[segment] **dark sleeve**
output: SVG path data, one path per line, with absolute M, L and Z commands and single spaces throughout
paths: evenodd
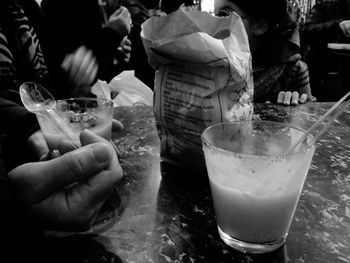
M 1 211 L 0 222 L 0 227 L 1 257 L 1 262 L 50 262 L 49 260 L 45 261 L 40 258 L 43 253 L 45 253 L 45 246 L 43 233 L 32 218 L 24 211 L 26 211 L 17 200 L 16 195 L 11 185 L 6 172 L 4 171 L 1 159 L 1 153 L 0 156 L 0 207 Z
M 0 133 L 5 134 L 9 134 L 14 137 L 21 141 L 25 142 L 31 134 L 35 131 L 39 129 L 39 126 L 35 115 L 29 112 L 23 107 L 13 102 L 4 99 L 0 97 L 0 118 L 1 122 L 0 129 Z
M 324 42 L 333 42 L 343 35 L 341 30 L 339 26 L 339 23 L 344 20 L 349 19 L 348 8 L 344 3 L 344 1 L 320 1 L 312 8 L 307 18 L 305 23 L 302 28 L 303 35 L 308 43 L 317 42 L 321 41 Z
M 155 73 L 154 69 L 150 66 L 146 52 L 140 35 L 141 31 L 141 25 L 135 25 L 132 30 L 129 36 L 130 40 L 132 43 L 132 48 L 131 52 L 130 65 L 135 72 L 135 76 L 138 78 L 150 88 L 153 90 L 154 88 L 154 81 Z
M 114 64 L 114 60 L 116 53 L 116 51 L 122 40 L 122 38 L 115 30 L 105 27 L 99 33 L 98 40 L 94 44 L 93 50 L 98 62 L 99 66 L 98 79 L 104 80 L 108 82 L 121 71 L 115 69 L 119 67 Z

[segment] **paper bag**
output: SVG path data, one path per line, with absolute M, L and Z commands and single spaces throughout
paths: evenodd
M 253 96 L 253 82 L 250 50 L 247 36 L 242 22 L 239 16 L 235 14 L 227 17 L 215 17 L 205 12 L 180 10 L 164 17 L 155 17 L 148 20 L 142 25 L 141 36 L 151 65 L 156 70 L 154 112 L 161 144 L 161 154 L 164 159 L 200 170 L 205 168 L 200 136 L 205 128 L 216 123 L 228 121 L 251 119 L 253 112 L 252 100 Z

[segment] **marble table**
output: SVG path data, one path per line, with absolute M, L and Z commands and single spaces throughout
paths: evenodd
M 93 231 L 63 239 L 66 244 L 70 244 L 70 248 L 64 252 L 68 262 L 73 262 L 77 258 L 85 258 L 83 262 L 93 262 L 91 257 L 102 250 L 115 255 L 122 262 L 138 263 L 159 262 L 296 262 L 308 262 L 341 263 L 350 262 L 350 109 L 340 116 L 328 132 L 323 135 L 319 141 L 289 233 L 287 243 L 277 251 L 264 255 L 250 255 L 237 252 L 223 243 L 218 235 L 208 181 L 204 174 L 178 168 L 161 161 L 159 151 L 160 144 L 156 129 L 152 107 L 137 106 L 116 108 L 114 117 L 123 122 L 125 129 L 112 137 L 120 152 L 120 162 L 126 174 L 103 209 L 105 213 L 115 210 L 114 216 L 106 223 L 96 227 Z M 302 106 L 290 107 L 262 104 L 255 105 L 255 115 L 261 119 L 292 123 L 306 129 L 331 107 L 333 103 L 310 103 Z

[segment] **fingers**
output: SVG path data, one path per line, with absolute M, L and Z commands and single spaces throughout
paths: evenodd
M 126 53 L 130 53 L 132 49 L 130 45 L 125 45 L 121 47 L 123 52 Z
M 77 182 L 84 182 L 95 175 L 100 173 L 109 167 L 114 154 L 113 151 L 109 145 L 105 143 L 96 143 L 78 149 L 72 152 L 66 154 L 60 157 L 46 162 L 30 163 L 20 166 L 11 171 L 9 174 L 10 179 L 15 187 L 22 196 L 25 201 L 31 203 L 38 203 L 57 191 L 61 190 L 66 186 L 70 185 Z
M 299 93 L 295 91 L 295 92 L 292 93 L 291 104 L 292 105 L 298 105 L 299 99 Z
M 84 195 L 84 199 L 92 205 L 97 205 L 105 199 L 111 191 L 115 188 L 116 184 L 123 176 L 123 172 L 120 166 L 118 159 L 117 154 L 111 145 L 109 143 L 109 151 L 113 151 L 113 156 L 109 166 L 99 173 L 94 176 L 89 178 L 86 184 L 82 184 L 76 185 L 74 191 L 78 191 L 82 195 Z M 87 130 L 81 133 L 81 140 L 82 144 L 96 142 L 106 142 L 106 140 L 98 136 Z
M 339 27 L 340 27 L 345 37 L 350 37 L 350 22 L 349 20 L 345 20 L 339 23 Z
M 283 91 L 279 92 L 277 102 L 278 104 L 282 104 L 284 100 L 285 93 L 286 92 Z
M 118 16 L 123 12 L 123 6 L 121 6 L 111 15 Z
M 131 46 L 132 42 L 130 41 L 128 37 L 125 37 L 123 40 L 122 45 L 125 46 Z
M 44 136 L 42 132 L 39 130 L 31 135 L 28 139 L 27 143 L 30 150 L 31 149 L 33 151 L 36 156 L 37 160 L 41 160 L 47 157 L 49 150 Z
M 301 59 L 301 55 L 297 53 L 291 56 L 285 57 L 287 58 L 282 58 L 281 61 L 283 63 L 292 63 L 297 61 Z
M 84 82 L 88 83 L 90 78 L 88 77 L 91 77 L 87 74 L 90 73 L 93 69 L 95 67 L 96 61 L 92 54 L 91 50 L 87 50 L 83 47 L 81 47 L 80 49 L 79 47 L 80 54 L 78 51 L 76 56 L 74 56 L 74 58 L 73 62 L 76 66 L 77 70 L 75 77 L 75 82 L 80 82 L 78 81 L 82 79 L 85 81 Z
M 86 61 L 87 69 L 86 67 L 86 72 L 83 71 L 79 74 L 81 74 L 81 77 L 85 77 L 85 73 L 87 76 L 87 84 L 90 84 L 95 80 L 98 70 L 96 59 L 91 56 L 92 61 Z M 93 54 L 90 51 L 91 55 Z
M 306 103 L 308 98 L 307 94 L 302 94 L 300 98 L 300 103 L 302 104 Z
M 122 6 L 122 7 L 112 14 L 109 19 L 106 26 L 114 30 L 120 34 L 121 36 L 125 36 L 129 34 L 131 29 L 132 23 L 131 16 L 129 12 L 126 8 Z
M 119 121 L 115 119 L 113 119 L 112 122 L 112 132 L 118 132 L 124 129 L 124 128 L 123 124 Z
M 185 8 L 185 3 L 183 3 L 179 6 L 178 10 L 179 8 L 179 10 Z
M 131 41 L 126 37 L 125 36 L 117 50 L 117 59 L 126 63 L 128 63 L 129 62 L 132 48 L 131 47 Z
M 278 95 L 277 103 L 280 104 L 286 105 L 290 105 L 292 96 L 292 93 L 288 91 L 288 92 L 281 91 Z
M 299 92 L 294 91 L 292 94 L 290 91 L 285 92 L 283 91 L 282 91 L 278 93 L 277 104 L 281 104 L 286 105 L 286 106 L 291 105 L 295 106 L 299 104 L 303 104 L 307 102 L 308 100 L 312 101 L 316 101 L 312 99 L 315 97 L 308 98 L 310 97 L 305 93 L 300 96 Z
M 77 89 L 84 86 L 89 86 L 95 79 L 98 71 L 98 67 L 97 62 L 91 51 L 83 46 L 81 46 L 73 53 L 66 56 L 61 66 L 68 76 L 69 80 L 73 85 Z
M 284 105 L 290 105 L 291 97 L 292 97 L 292 93 L 290 91 L 286 91 L 288 92 L 285 92 L 285 94 L 283 102 Z

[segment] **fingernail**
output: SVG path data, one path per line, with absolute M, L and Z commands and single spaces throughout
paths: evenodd
M 110 148 L 106 144 L 102 143 L 97 143 L 92 146 L 92 149 L 95 160 L 99 163 L 104 163 L 110 160 L 111 156 Z
M 283 103 L 284 98 L 285 94 L 285 92 L 281 91 L 278 95 L 277 103 L 279 104 Z

